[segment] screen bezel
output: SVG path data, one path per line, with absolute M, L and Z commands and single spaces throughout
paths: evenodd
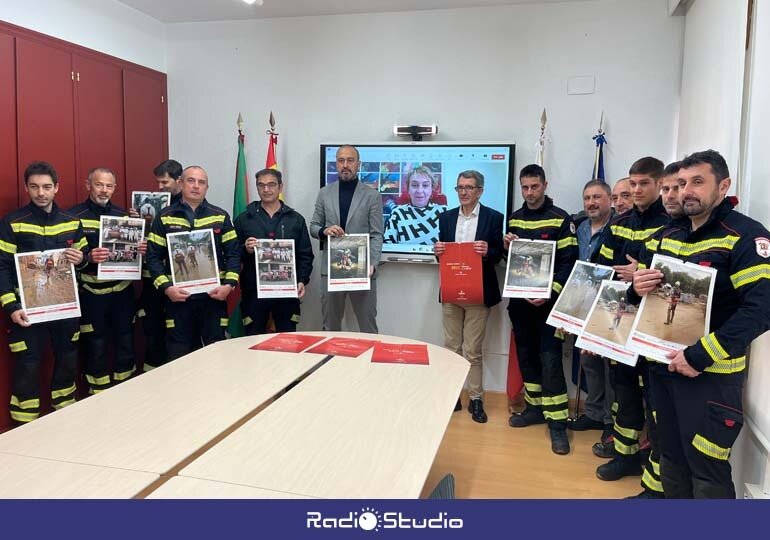
M 320 150 L 319 168 L 320 188 L 326 187 L 326 148 L 331 147 L 337 147 L 347 145 L 351 145 L 357 148 L 375 148 L 379 147 L 412 148 L 420 147 L 429 148 L 453 148 L 462 147 L 466 148 L 481 147 L 503 147 L 509 149 L 509 166 L 506 193 L 505 217 L 501 234 L 505 234 L 507 219 L 513 212 L 515 178 L 515 143 L 509 142 L 452 142 L 432 142 L 392 142 L 370 143 L 320 143 Z M 389 251 L 387 255 L 395 255 L 399 257 L 388 257 L 383 252 L 383 260 L 387 259 L 391 262 L 430 262 L 436 261 L 434 257 L 402 251 Z

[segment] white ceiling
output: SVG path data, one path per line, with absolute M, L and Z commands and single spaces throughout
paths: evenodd
M 241 0 L 119 0 L 119 1 L 164 23 L 196 22 L 324 15 L 363 13 L 430 10 L 529 3 L 572 2 L 587 0 L 264 0 L 263 6 L 247 5 Z

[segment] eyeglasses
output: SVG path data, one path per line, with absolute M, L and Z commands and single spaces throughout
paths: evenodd
M 257 185 L 258 189 L 265 190 L 267 189 L 272 190 L 277 188 L 279 184 L 275 182 L 272 182 L 268 183 L 257 183 Z
M 458 193 L 465 192 L 471 192 L 479 188 L 477 187 L 479 186 L 457 186 L 453 189 Z

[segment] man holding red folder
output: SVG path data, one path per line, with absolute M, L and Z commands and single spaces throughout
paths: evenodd
M 500 289 L 494 267 L 501 259 L 503 251 L 502 235 L 504 215 L 479 203 L 484 185 L 484 177 L 479 171 L 469 170 L 459 174 L 455 188 L 461 205 L 439 215 L 439 241 L 434 244 L 434 252 L 440 262 L 442 257 L 447 251 L 447 243 L 462 242 L 472 243 L 474 253 L 481 258 L 482 274 L 483 303 L 454 303 L 442 297 L 442 307 L 445 347 L 463 356 L 471 365 L 467 381 L 470 400 L 468 407 L 474 421 L 481 423 L 488 422 L 483 406 L 482 365 L 482 347 L 490 308 L 501 301 Z M 459 399 L 455 410 L 460 410 L 462 406 Z

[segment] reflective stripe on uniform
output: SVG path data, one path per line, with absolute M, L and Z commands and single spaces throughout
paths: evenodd
M 600 249 L 600 255 L 610 260 L 614 259 L 614 251 L 606 246 L 602 245 Z
M 511 219 L 507 222 L 509 227 L 516 227 L 524 229 L 535 229 L 551 227 L 560 228 L 565 218 L 553 218 L 555 219 L 541 220 L 532 220 L 532 221 L 517 219 Z
M 85 325 L 80 325 L 80 332 L 83 333 L 87 333 L 94 332 L 94 329 L 92 324 L 83 324 Z
M 218 223 L 224 223 L 225 219 L 225 215 L 216 215 L 207 217 L 195 219 L 194 224 L 195 227 L 204 227 L 202 226 Z
M 242 323 L 245 327 L 253 322 L 253 320 L 250 316 L 246 316 L 246 317 L 242 319 Z
M 235 231 L 236 230 L 232 230 L 222 235 L 222 242 L 224 243 L 237 239 L 237 235 Z
M 119 283 L 119 284 L 112 287 L 108 287 L 96 289 L 86 284 L 83 284 L 83 288 L 93 294 L 98 295 L 103 295 L 117 292 L 121 292 L 131 285 L 131 281 L 126 280 Z
M 91 375 L 86 374 L 86 379 L 88 383 L 92 385 L 104 386 L 110 384 L 110 379 L 109 374 L 101 377 L 95 377 Z
M 563 287 L 562 285 L 555 281 L 554 281 L 552 285 L 552 288 L 557 294 L 561 292 Z
M 78 329 L 73 335 L 71 339 L 72 342 L 78 341 L 80 336 L 80 332 Z
M 11 352 L 19 352 L 23 351 L 28 350 L 28 348 L 25 341 L 18 341 L 20 342 L 9 343 L 9 347 Z
M 11 224 L 12 230 L 16 233 L 30 233 L 45 236 L 54 236 L 68 232 L 76 231 L 80 226 L 80 220 L 74 220 L 51 226 L 44 227 L 26 223 L 17 222 Z
M 10 415 L 11 419 L 17 422 L 26 423 L 34 420 L 40 417 L 38 412 L 22 412 L 14 410 L 10 410 Z
M 716 249 L 732 250 L 739 239 L 739 236 L 730 235 L 720 238 L 714 238 L 692 243 L 683 242 L 669 238 L 663 238 L 660 243 L 660 249 L 665 250 L 680 256 L 690 256 L 705 251 Z
M 691 444 L 694 447 L 702 453 L 710 457 L 721 460 L 726 460 L 729 458 L 730 448 L 724 448 L 710 441 L 701 435 L 696 433 L 693 438 Z
M 51 398 L 54 399 L 58 397 L 66 397 L 74 393 L 76 388 L 74 384 L 68 388 L 56 390 L 52 390 L 51 394 Z
M 79 241 L 75 242 L 72 246 L 72 248 L 79 250 L 81 250 L 86 247 L 88 246 L 88 241 L 86 237 L 82 237 Z
M 81 218 L 80 221 L 83 227 L 86 228 L 99 229 L 100 227 L 100 221 L 98 220 L 86 219 Z
M 744 356 L 734 358 L 729 358 L 715 361 L 712 365 L 704 369 L 704 372 L 707 372 L 719 374 L 731 374 L 743 371 L 746 367 L 746 357 Z
M 718 341 L 714 332 L 713 332 L 705 336 L 700 339 L 701 344 L 709 355 L 715 362 L 729 357 L 729 355 Z
M 650 472 L 645 468 L 643 473 L 641 482 L 645 486 L 650 490 L 662 493 L 663 491 L 663 487 L 661 481 L 654 478 Z
M 229 319 L 227 318 L 220 318 L 220 326 L 223 327 L 227 327 L 229 323 Z
M 568 397 L 567 393 L 555 396 L 542 396 L 542 402 L 544 406 L 549 406 L 564 404 L 568 403 Z
M 123 381 L 131 377 L 131 376 L 136 370 L 135 368 L 131 368 L 131 369 L 126 371 L 113 373 L 113 380 L 118 382 Z
M 572 246 L 578 246 L 578 243 L 576 237 L 570 236 L 557 241 L 556 246 L 557 250 L 565 248 Z
M 17 248 L 16 244 L 15 244 L 0 240 L 0 250 L 4 251 L 10 254 L 14 254 L 17 252 Z
M 1 303 L 3 307 L 8 304 L 16 301 L 16 297 L 15 293 L 11 292 L 0 296 L 0 303 Z
M 40 402 L 39 398 L 34 398 L 22 401 L 19 401 L 18 397 L 11 394 L 10 405 L 24 410 L 32 409 L 36 409 L 40 407 Z
M 163 284 L 170 283 L 171 281 L 167 276 L 163 275 L 162 275 L 160 276 L 154 280 L 153 284 L 158 290 Z
M 236 272 L 227 271 L 223 279 L 238 281 L 239 279 L 239 274 Z
M 76 402 L 75 398 L 74 397 L 72 398 L 55 404 L 51 404 L 54 410 L 59 410 Z
M 735 290 L 741 287 L 755 282 L 761 279 L 770 279 L 770 264 L 762 264 L 754 266 L 742 270 L 730 276 L 731 281 Z
M 161 216 L 161 222 L 165 225 L 176 225 L 190 228 L 191 225 L 187 219 L 170 216 Z
M 175 324 L 173 319 L 166 319 L 165 322 L 166 328 L 175 328 Z
M 147 240 L 156 244 L 160 246 L 165 247 L 167 246 L 166 240 L 161 236 L 151 232 L 147 237 Z

